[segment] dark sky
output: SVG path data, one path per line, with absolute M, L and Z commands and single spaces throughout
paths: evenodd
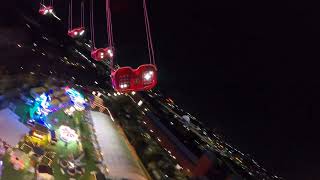
M 281 4 L 266 6 L 243 4 L 226 5 L 204 1 L 199 2 L 165 1 L 151 1 L 151 22 L 156 50 L 160 76 L 159 88 L 163 89 L 187 110 L 191 111 L 201 120 L 224 134 L 225 137 L 245 152 L 252 154 L 259 162 L 269 170 L 289 179 L 320 179 L 318 171 L 320 169 L 318 153 L 319 149 L 318 137 L 319 99 L 319 66 L 317 53 L 319 28 L 319 15 L 317 9 L 307 8 L 292 4 Z
M 226 139 L 236 145 L 242 151 L 250 154 L 267 169 L 288 179 L 307 180 L 320 179 L 319 170 L 319 142 L 318 138 L 320 98 L 319 49 L 320 18 L 318 8 L 291 2 L 286 2 L 270 4 L 258 4 L 254 2 L 245 2 L 195 1 L 149 0 L 151 28 L 156 52 L 156 59 L 159 70 L 159 88 L 163 90 L 185 109 L 193 114 L 206 124 L 222 133 Z M 148 62 L 141 0 L 111 0 L 117 62 L 121 65 L 129 65 L 135 67 L 142 63 Z M 104 0 L 96 1 L 95 18 L 97 41 L 98 48 L 106 45 Z M 67 1 L 55 1 L 57 12 L 63 19 L 67 20 Z

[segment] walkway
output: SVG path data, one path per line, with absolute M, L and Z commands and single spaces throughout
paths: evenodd
M 90 111 L 98 142 L 100 146 L 103 157 L 104 164 L 108 167 L 109 171 L 109 176 L 113 178 L 121 179 L 122 178 L 136 180 L 146 180 L 148 179 L 141 167 L 136 160 L 129 147 L 127 146 L 126 141 L 123 136 L 121 136 L 117 130 L 117 127 L 113 123 L 113 122 L 109 116 L 100 112 Z

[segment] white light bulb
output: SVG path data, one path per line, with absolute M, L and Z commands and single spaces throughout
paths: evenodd
M 151 75 L 148 73 L 147 72 L 144 76 L 145 81 L 146 80 L 150 80 L 151 79 Z

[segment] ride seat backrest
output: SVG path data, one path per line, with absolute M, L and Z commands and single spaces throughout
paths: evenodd
M 114 72 L 112 74 L 112 80 L 114 87 L 116 90 L 121 92 L 134 91 L 148 90 L 152 88 L 156 85 L 157 81 L 157 70 L 155 66 L 151 64 L 140 65 L 137 69 L 133 69 L 130 67 L 122 67 L 118 69 Z M 146 79 L 145 77 L 146 73 L 149 73 L 152 72 L 152 75 L 149 75 L 150 79 Z M 124 85 L 125 83 L 127 87 L 123 88 L 123 86 L 121 89 L 121 85 Z
M 152 84 L 156 77 L 156 71 L 157 71 L 154 65 L 150 64 L 145 64 L 140 66 L 134 71 L 138 72 L 136 73 L 141 81 L 142 81 L 143 85 L 148 85 Z M 150 79 L 146 79 L 144 78 L 146 74 L 147 73 L 149 72 L 153 72 L 153 73 Z
M 131 82 L 130 84 L 131 80 L 130 75 L 128 74 L 123 74 L 125 75 L 120 75 L 119 77 L 119 81 L 117 82 L 121 83 L 119 84 L 126 83 L 130 86 Z
M 115 80 L 117 85 L 120 86 L 120 84 L 126 83 L 128 85 L 128 89 L 129 88 L 135 83 L 132 81 L 135 75 L 134 74 L 133 70 L 129 67 L 123 67 L 119 69 L 118 69 L 115 74 Z

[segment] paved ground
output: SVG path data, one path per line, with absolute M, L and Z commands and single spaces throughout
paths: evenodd
M 97 140 L 101 148 L 103 155 L 103 161 L 109 169 L 109 176 L 116 178 L 123 178 L 135 180 L 146 180 L 148 179 L 144 172 L 135 159 L 135 157 L 130 150 L 126 143 L 126 141 L 123 136 L 120 135 L 113 123 L 113 122 L 109 116 L 100 112 L 90 111 L 94 127 L 96 131 Z

